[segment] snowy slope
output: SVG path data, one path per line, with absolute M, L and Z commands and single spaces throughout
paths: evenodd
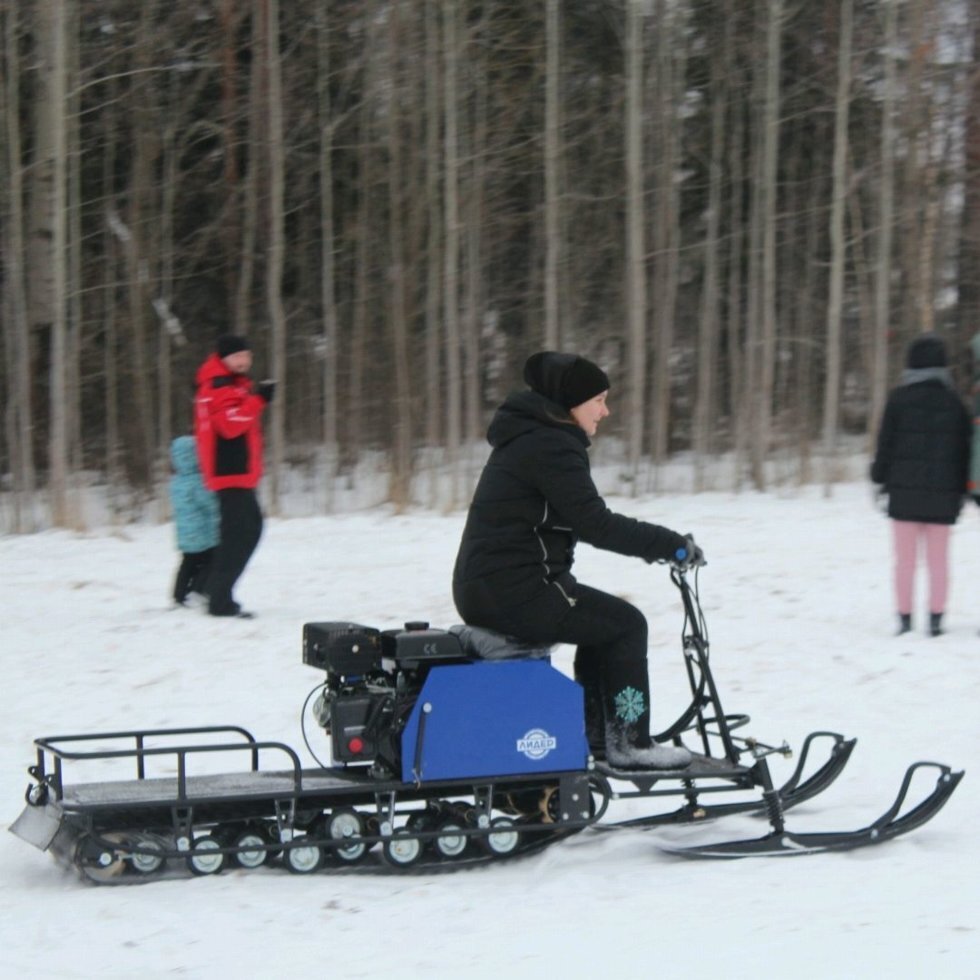
M 980 636 L 980 516 L 971 507 L 955 530 L 948 636 L 893 638 L 889 524 L 872 506 L 867 485 L 841 486 L 829 500 L 817 489 L 770 495 L 710 494 L 610 501 L 622 511 L 695 533 L 710 561 L 700 581 L 716 672 L 728 710 L 751 713 L 750 734 L 798 746 L 808 730 L 830 728 L 860 738 L 852 761 L 835 786 L 788 817 L 797 830 L 863 825 L 889 804 L 908 762 L 932 758 L 969 771 L 952 801 L 931 824 L 882 848 L 788 860 L 686 863 L 657 851 L 656 840 L 763 830 L 756 821 L 657 833 L 581 834 L 534 857 L 498 866 L 440 875 L 297 878 L 272 869 L 114 889 L 89 887 L 11 834 L 0 834 L 0 959 L 4 977 L 38 973 L 55 978 L 259 977 L 319 974 L 336 977 L 567 977 L 749 978 L 767 973 L 805 978 L 980 978 L 980 846 L 974 826 L 980 807 Z M 301 663 L 300 638 L 304 620 L 348 619 L 386 627 L 421 618 L 443 627 L 456 621 L 448 583 L 463 516 L 368 514 L 272 521 L 238 592 L 242 602 L 260 614 L 254 621 L 217 621 L 192 611 L 168 609 L 167 594 L 176 563 L 170 526 L 0 539 L 0 631 L 4 676 L 0 730 L 0 816 L 7 825 L 20 813 L 34 736 L 125 728 L 233 723 L 300 749 L 299 708 L 319 675 Z M 683 703 L 679 605 L 665 569 L 582 547 L 577 568 L 580 578 L 637 601 L 650 620 L 655 723 L 660 728 Z M 555 663 L 570 670 L 571 650 L 562 647 Z M 793 764 L 776 761 L 777 778 Z

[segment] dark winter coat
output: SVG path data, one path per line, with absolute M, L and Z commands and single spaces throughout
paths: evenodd
M 460 614 L 469 623 L 493 622 L 495 610 L 507 610 L 534 601 L 543 612 L 560 617 L 575 603 L 577 582 L 571 573 L 576 545 L 580 539 L 598 548 L 651 561 L 670 559 L 686 540 L 671 530 L 611 512 L 600 496 L 590 475 L 587 435 L 558 404 L 531 390 L 511 395 L 498 410 L 488 430 L 488 440 L 493 448 L 476 488 L 456 560 L 453 579 L 454 598 Z
M 198 370 L 196 379 L 197 389 L 195 400 L 195 431 L 199 458 L 206 486 L 211 490 L 234 488 L 255 489 L 262 474 L 262 442 L 261 415 L 267 401 L 252 391 L 252 382 L 247 376 L 231 372 L 217 354 L 212 354 Z
M 170 491 L 178 548 L 185 553 L 199 553 L 217 546 L 219 539 L 219 509 L 217 497 L 204 486 L 198 460 L 195 439 L 190 436 L 181 436 L 173 440 L 171 447 L 171 458 L 174 474 L 170 482 Z
M 970 434 L 970 419 L 961 399 L 948 383 L 948 373 L 944 367 L 923 367 L 906 371 L 902 383 L 891 392 L 884 412 L 870 478 L 882 486 L 889 496 L 888 514 L 892 519 L 950 525 L 956 521 L 967 489 Z

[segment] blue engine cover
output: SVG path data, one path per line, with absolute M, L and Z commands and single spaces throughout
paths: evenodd
M 482 662 L 434 667 L 428 675 L 402 735 L 402 780 L 408 782 L 586 769 L 588 750 L 584 729 L 584 697 L 582 687 L 544 661 L 528 660 L 505 662 Z

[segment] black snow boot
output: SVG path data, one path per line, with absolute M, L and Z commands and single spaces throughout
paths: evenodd
M 929 634 L 932 638 L 943 634 L 942 621 L 943 613 L 930 613 L 930 619 Z
M 899 627 L 896 633 L 896 636 L 900 636 L 911 631 L 912 627 L 911 620 L 911 614 L 899 614 Z
M 691 753 L 687 749 L 680 747 L 655 744 L 637 744 L 638 740 L 632 726 L 606 725 L 606 759 L 613 768 L 634 770 L 653 769 L 664 770 L 686 768 L 692 761 Z
M 584 693 L 585 723 L 585 732 L 590 752 L 595 759 L 600 760 L 605 759 L 605 727 L 601 694 L 596 688 L 586 687 Z

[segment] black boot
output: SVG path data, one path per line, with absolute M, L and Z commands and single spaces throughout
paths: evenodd
M 902 635 L 911 631 L 912 627 L 911 620 L 911 614 L 899 614 L 899 627 L 896 633 L 896 637 Z
M 930 613 L 930 620 L 929 635 L 935 637 L 943 634 L 942 621 L 943 613 Z
M 632 726 L 606 725 L 606 759 L 613 768 L 630 770 L 645 769 L 681 769 L 689 766 L 693 758 L 687 748 L 657 744 L 637 745 L 638 740 Z
M 585 707 L 585 732 L 590 752 L 596 760 L 605 760 L 605 725 L 601 694 L 595 688 L 586 688 L 584 701 Z

